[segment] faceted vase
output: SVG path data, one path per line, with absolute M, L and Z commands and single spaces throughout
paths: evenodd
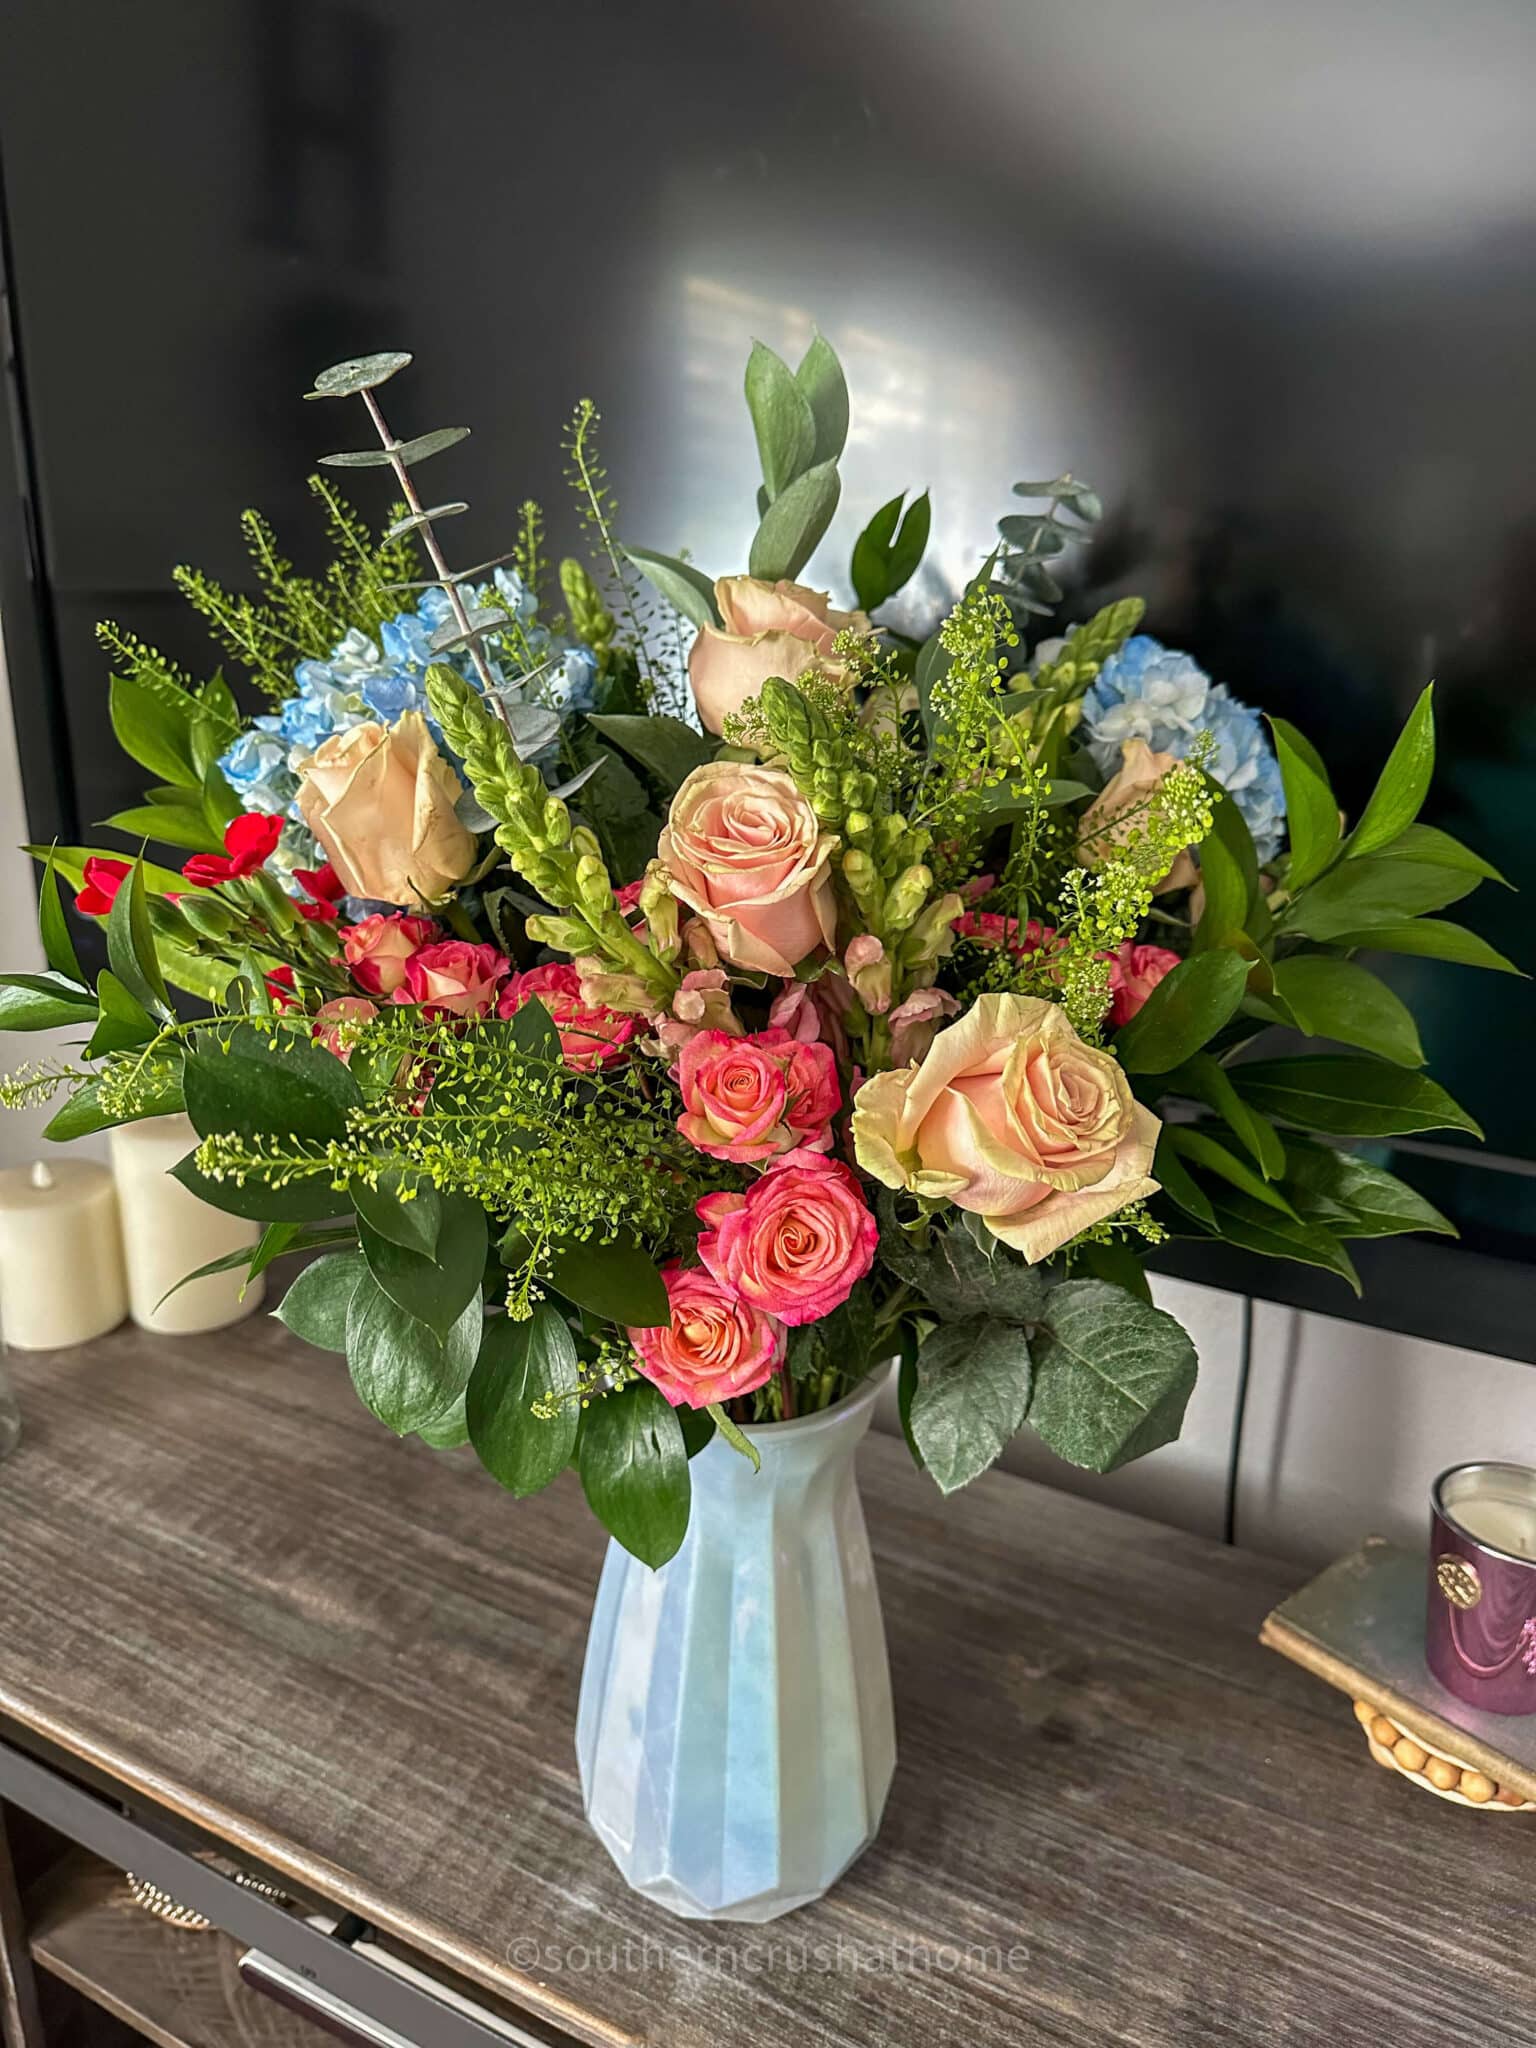
M 654 1571 L 610 1542 L 590 1627 L 578 1716 L 577 1745 L 586 1816 L 632 1887 L 680 1916 L 762 1923 L 820 1897 L 875 1837 L 894 1766 L 894 1730 L 883 1622 L 853 1462 L 886 1374 L 876 1372 L 847 1400 L 821 1413 L 746 1430 L 761 1457 L 761 1471 L 717 1436 L 692 1460 L 692 1514 L 684 1542 L 670 1562 Z

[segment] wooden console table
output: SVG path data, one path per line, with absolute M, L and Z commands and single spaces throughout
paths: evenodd
M 860 1458 L 891 1643 L 901 1757 L 881 1839 L 825 1902 L 761 1929 L 678 1922 L 628 1893 L 581 1817 L 572 1738 L 582 1645 L 603 1542 L 569 1476 L 538 1501 L 515 1505 L 462 1453 L 395 1441 L 356 1405 L 341 1362 L 303 1349 L 265 1316 L 227 1333 L 170 1341 L 127 1331 L 79 1351 L 13 1361 L 26 1423 L 22 1448 L 0 1471 L 0 1785 L 18 1841 L 41 1821 L 74 1846 L 23 1902 L 0 1880 L 0 2009 L 11 2048 L 35 2048 L 36 1970 L 63 1977 L 162 2044 L 312 2044 L 325 2037 L 239 1980 L 240 1953 L 269 1957 L 268 1984 L 350 2007 L 353 2038 L 459 2048 L 511 2040 L 683 2048 L 1013 2048 L 1117 2041 L 1149 2048 L 1326 2041 L 1330 2048 L 1536 2044 L 1529 1889 L 1536 1843 L 1526 1820 L 1456 1811 L 1371 1767 L 1345 1702 L 1256 1643 L 1262 1616 L 1306 1574 L 996 1474 L 945 1504 L 893 1440 L 872 1438 Z M 207 1913 L 225 1933 L 177 1934 L 122 1901 L 118 1872 L 131 1867 Z M 298 1901 L 292 1910 L 234 1885 L 231 1865 L 276 1881 Z

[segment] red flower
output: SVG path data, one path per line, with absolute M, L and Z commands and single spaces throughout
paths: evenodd
M 282 964 L 265 974 L 265 988 L 279 1012 L 298 1006 L 294 970 L 291 965 Z
M 262 867 L 275 849 L 284 826 L 280 816 L 249 812 L 240 815 L 227 826 L 224 834 L 225 856 L 195 854 L 185 863 L 182 871 L 184 878 L 200 886 L 210 887 L 253 873 Z
M 296 905 L 301 916 L 311 921 L 334 923 L 340 919 L 339 902 L 346 892 L 335 870 L 328 861 L 315 871 L 293 869 L 293 877 L 311 900 Z
M 132 862 L 92 855 L 84 864 L 83 885 L 76 895 L 75 908 L 80 914 L 101 917 L 111 911 L 120 887 L 131 871 Z

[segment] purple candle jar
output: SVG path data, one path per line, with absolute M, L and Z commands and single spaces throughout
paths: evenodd
M 1460 1700 L 1494 1714 L 1536 1713 L 1536 1469 L 1507 1463 L 1470 1463 L 1448 1469 L 1434 1482 L 1426 1648 L 1428 1667 L 1437 1680 Z

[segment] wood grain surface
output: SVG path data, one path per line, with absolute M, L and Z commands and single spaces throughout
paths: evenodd
M 152 1916 L 132 1900 L 123 1877 L 80 1852 L 71 1852 L 28 1898 L 32 1953 L 39 1965 L 161 2048 L 328 2048 L 335 2038 L 244 1983 L 238 1972 L 239 1945 L 216 1931 L 184 1931 Z
M 997 1474 L 945 1503 L 892 1438 L 871 1438 L 860 1463 L 891 1643 L 901 1757 L 881 1839 L 825 1902 L 760 1930 L 678 1922 L 628 1892 L 582 1821 L 572 1744 L 581 1650 L 603 1542 L 569 1477 L 535 1502 L 513 1503 L 462 1453 L 395 1441 L 357 1407 L 341 1361 L 303 1348 L 263 1318 L 207 1337 L 165 1340 L 127 1331 L 79 1351 L 15 1360 L 26 1438 L 0 1473 L 0 1712 L 586 2041 L 688 2048 L 1010 2048 L 1112 2042 L 1147 2048 L 1322 2042 L 1333 2048 L 1536 2045 L 1529 1889 L 1536 1839 L 1518 1819 L 1493 1829 L 1371 1766 L 1339 1696 L 1256 1643 L 1263 1616 L 1305 1573 Z

